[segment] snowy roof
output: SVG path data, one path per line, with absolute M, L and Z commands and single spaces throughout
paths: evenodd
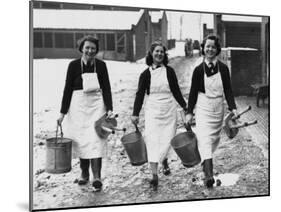
M 151 22 L 156 23 L 158 23 L 160 18 L 161 20 L 163 16 L 163 11 L 151 11 L 150 14 L 151 18 Z
M 252 51 L 256 51 L 258 50 L 254 48 L 244 47 L 224 47 L 220 49 L 225 50 L 239 50 Z
M 235 15 L 222 15 L 222 20 L 225 21 L 241 22 L 261 22 L 262 20 L 262 18 L 257 16 L 251 16 Z
M 137 11 L 113 11 L 91 10 L 83 10 L 49 9 L 33 9 L 33 18 L 34 28 L 48 28 L 71 29 L 108 29 L 129 30 L 132 28 L 132 24 L 136 25 L 143 13 L 143 10 Z

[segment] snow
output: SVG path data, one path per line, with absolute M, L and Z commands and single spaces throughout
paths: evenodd
M 223 15 L 222 18 L 223 21 L 227 21 L 240 22 L 261 22 L 262 20 L 262 18 L 261 17 L 253 16 L 237 15 Z
M 214 176 L 215 181 L 219 179 L 221 182 L 221 186 L 230 186 L 235 185 L 239 178 L 239 174 L 227 173 L 223 174 L 219 174 L 218 176 Z
M 176 42 L 176 44 L 175 48 L 172 49 L 168 51 L 168 57 L 171 58 L 179 56 L 183 56 L 185 55 L 184 50 L 184 46 L 185 42 Z
M 152 11 L 149 13 L 151 17 L 151 22 L 156 23 L 160 22 L 159 21 L 163 16 L 163 11 Z
M 222 50 L 237 50 L 252 51 L 258 51 L 258 50 L 254 48 L 244 47 L 228 47 L 226 48 L 222 48 Z
M 100 10 L 96 11 L 90 10 L 71 10 L 41 9 L 33 9 L 33 18 L 34 28 L 45 28 L 68 29 L 108 29 L 131 30 L 132 24 L 136 25 L 140 18 L 143 13 L 143 10 L 137 11 L 104 11 Z

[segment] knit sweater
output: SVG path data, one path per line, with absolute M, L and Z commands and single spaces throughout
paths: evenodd
M 203 62 L 195 68 L 192 77 L 191 87 L 189 95 L 187 113 L 192 113 L 197 101 L 199 91 L 200 92 L 205 93 L 204 74 L 204 67 L 202 66 L 207 65 Z M 232 89 L 229 70 L 227 66 L 225 64 L 218 60 L 219 71 L 221 75 L 224 93 L 229 109 L 230 110 L 236 109 L 236 106 L 233 94 Z M 206 71 L 206 66 L 205 69 Z
M 65 85 L 63 95 L 60 112 L 64 114 L 66 114 L 68 111 L 70 104 L 72 96 L 73 91 L 76 90 L 81 90 L 83 89 L 81 64 L 81 58 L 71 61 L 69 64 L 66 77 Z M 102 91 L 102 94 L 105 106 L 107 111 L 109 110 L 113 110 L 112 101 L 111 87 L 110 85 L 108 73 L 106 65 L 102 60 L 96 59 L 95 58 L 96 69 L 93 68 L 95 67 L 86 67 L 83 63 L 83 68 L 84 72 L 94 72 L 95 69 L 97 74 L 99 84 Z
M 150 91 L 151 75 L 148 67 L 147 69 L 142 72 L 139 78 L 138 87 L 138 89 L 136 93 L 136 97 L 134 103 L 133 115 L 138 117 L 143 104 L 145 93 L 150 94 Z M 170 89 L 174 97 L 181 107 L 185 109 L 186 110 L 187 105 L 183 97 L 179 87 L 177 78 L 175 72 L 172 67 L 166 66 L 167 76 L 168 81 Z

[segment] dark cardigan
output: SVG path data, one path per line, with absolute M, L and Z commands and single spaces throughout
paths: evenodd
M 187 113 L 192 113 L 197 101 L 199 91 L 200 92 L 205 93 L 204 76 L 204 67 L 203 69 L 204 62 L 201 63 L 201 64 L 196 67 L 193 73 L 192 78 L 191 87 L 189 95 L 188 106 Z M 232 90 L 230 76 L 229 70 L 227 66 L 225 64 L 218 60 L 219 70 L 222 80 L 223 88 L 225 96 L 229 109 L 230 110 L 236 109 L 236 106 Z
M 71 61 L 69 64 L 66 77 L 65 85 L 63 95 L 60 112 L 64 114 L 66 114 L 68 111 L 70 104 L 72 96 L 73 91 L 76 90 L 81 90 L 83 89 L 81 73 L 82 73 L 81 66 L 81 58 Z M 96 70 L 99 83 L 101 90 L 102 88 L 102 93 L 105 106 L 107 111 L 113 109 L 112 103 L 112 99 L 111 88 L 109 80 L 107 68 L 105 62 L 102 61 L 98 59 L 96 59 Z M 93 68 L 92 67 L 91 71 L 88 70 L 83 72 L 95 72 Z
M 147 69 L 143 71 L 139 78 L 138 89 L 136 93 L 136 96 L 134 104 L 133 115 L 135 116 L 139 116 L 140 111 L 142 107 L 145 94 L 145 91 L 149 96 L 150 92 L 150 85 L 151 75 L 148 67 Z M 187 105 L 183 97 L 179 87 L 177 78 L 175 72 L 172 67 L 166 66 L 167 73 L 167 77 L 170 89 L 173 95 L 176 100 L 180 105 L 180 106 L 186 110 Z

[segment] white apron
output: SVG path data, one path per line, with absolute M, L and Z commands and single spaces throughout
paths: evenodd
M 170 90 L 167 78 L 166 70 L 167 69 L 163 66 L 154 70 L 150 69 L 151 76 L 150 93 L 147 97 L 145 107 L 145 129 L 144 138 L 147 147 L 148 161 L 153 162 L 161 163 L 168 155 L 171 149 L 170 143 L 171 139 L 175 136 L 176 131 L 177 115 L 176 109 L 177 107 L 176 102 Z
M 196 134 L 198 141 L 198 147 L 201 158 L 201 162 L 207 159 L 211 159 L 213 153 L 216 149 L 219 143 L 220 139 L 220 134 L 222 127 L 224 114 L 223 95 L 223 88 L 221 76 L 220 71 L 214 75 L 207 77 L 204 72 L 205 93 L 199 93 L 197 101 L 195 117 L 196 123 Z
M 99 88 L 99 84 L 96 73 L 91 73 L 91 82 L 92 86 L 96 87 L 96 90 L 91 92 L 86 92 L 83 90 L 75 90 L 72 95 L 70 107 L 68 112 L 66 115 L 64 123 L 65 125 L 65 136 L 73 140 L 72 149 L 74 159 L 77 157 L 85 159 L 104 157 L 106 153 L 106 140 L 99 137 L 96 132 L 94 127 L 94 123 L 106 112 L 104 102 L 102 96 L 101 90 Z M 87 77 L 89 77 L 90 73 L 87 73 Z M 83 81 L 83 87 L 85 84 Z

